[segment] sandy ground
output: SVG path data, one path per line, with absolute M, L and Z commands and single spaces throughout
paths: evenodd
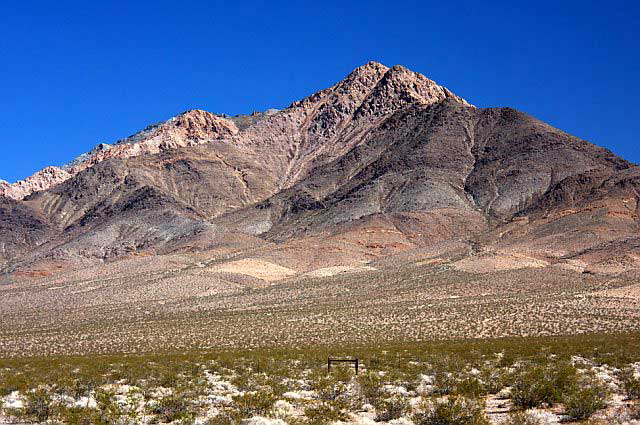
M 270 282 L 277 281 L 294 275 L 297 273 L 295 270 L 273 263 L 258 259 L 247 258 L 222 264 L 211 268 L 210 270 L 215 272 L 247 275 Z
M 345 266 L 334 266 L 332 267 L 327 267 L 313 270 L 313 271 L 305 273 L 304 276 L 311 277 L 328 277 L 337 275 L 343 273 L 354 273 L 366 271 L 373 271 L 378 269 L 368 266 L 357 267 Z
M 549 262 L 517 253 L 497 253 L 495 254 L 484 254 L 468 257 L 453 264 L 455 268 L 462 271 L 474 273 L 485 273 L 526 268 L 541 268 L 549 266 Z

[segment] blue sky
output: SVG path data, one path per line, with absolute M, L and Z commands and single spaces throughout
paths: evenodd
M 354 68 L 373 59 L 389 65 L 401 64 L 424 74 L 480 107 L 511 106 L 529 113 L 571 133 L 608 148 L 630 160 L 640 163 L 636 131 L 640 120 L 640 48 L 640 6 L 630 1 L 542 1 L 530 2 L 498 1 L 348 1 L 298 2 L 274 0 L 233 2 L 203 1 L 50 2 L 30 1 L 4 3 L 0 21 L 0 144 L 0 178 L 14 182 L 48 165 L 61 165 L 100 142 L 112 142 L 190 108 L 234 114 L 287 106 L 293 101 L 335 83 Z

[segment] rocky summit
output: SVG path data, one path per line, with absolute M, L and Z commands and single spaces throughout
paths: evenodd
M 114 143 L 100 145 L 62 167 L 49 167 L 15 184 L 0 183 L 0 282 L 5 283 L 7 317 L 20 318 L 45 306 L 70 317 L 70 302 L 86 316 L 93 306 L 100 315 L 113 306 L 119 317 L 135 318 L 139 308 L 181 312 L 214 309 L 275 309 L 285 298 L 303 306 L 326 283 L 345 289 L 344 279 L 363 279 L 359 288 L 368 288 L 368 295 L 396 285 L 385 297 L 402 297 L 402 303 L 425 291 L 417 284 L 438 275 L 457 289 L 443 292 L 437 299 L 499 293 L 508 297 L 513 281 L 534 293 L 541 288 L 555 288 L 565 295 L 574 284 L 607 296 L 636 297 L 640 265 L 640 168 L 603 148 L 573 136 L 512 108 L 478 108 L 425 76 L 402 67 L 371 62 L 354 70 L 344 80 L 281 109 L 235 117 L 193 109 Z M 504 325 L 469 330 L 461 336 L 516 334 L 515 319 Z M 401 292 L 402 281 L 418 285 Z M 376 301 L 363 295 L 361 303 Z M 547 332 L 559 332 L 564 324 Z

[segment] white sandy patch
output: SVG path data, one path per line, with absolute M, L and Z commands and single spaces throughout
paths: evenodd
M 227 273 L 248 275 L 259 279 L 271 282 L 283 279 L 298 274 L 295 270 L 273 263 L 258 259 L 252 259 L 243 259 L 213 266 L 210 270 L 219 273 Z
M 517 253 L 498 253 L 494 254 L 488 254 L 469 257 L 456 262 L 453 264 L 456 269 L 473 273 L 484 273 L 525 268 L 541 268 L 549 266 L 548 262 L 543 260 Z
M 241 425 L 287 425 L 284 421 L 280 419 L 270 419 L 263 417 L 258 416 L 254 416 L 253 418 L 241 420 Z
M 285 392 L 283 395 L 284 398 L 298 400 L 311 400 L 317 397 L 317 395 L 314 391 L 304 390 L 300 390 L 298 391 L 293 391 Z
M 328 277 L 344 273 L 355 273 L 367 271 L 374 271 L 378 269 L 370 266 L 361 266 L 357 267 L 349 266 L 332 266 L 330 267 L 326 267 L 313 270 L 309 272 L 305 273 L 305 276 L 312 277 Z
M 562 262 L 554 264 L 553 268 L 554 267 L 559 268 L 564 270 L 573 271 L 578 273 L 582 273 L 589 264 L 585 262 L 580 260 L 573 260 L 565 260 Z
M 19 391 L 14 391 L 0 400 L 4 403 L 0 403 L 2 407 L 6 408 L 19 409 L 24 407 L 24 401 Z

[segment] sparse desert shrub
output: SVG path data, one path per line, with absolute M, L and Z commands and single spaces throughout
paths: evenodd
M 76 399 L 82 397 L 88 397 L 92 391 L 96 390 L 97 384 L 92 378 L 86 378 L 82 379 L 78 379 L 74 380 L 70 386 L 66 390 L 67 394 L 72 397 Z
M 434 394 L 446 395 L 450 394 L 454 392 L 456 387 L 456 380 L 452 373 L 444 371 L 436 371 L 434 374 Z
M 38 422 L 46 422 L 53 413 L 53 402 L 51 396 L 47 390 L 43 389 L 37 389 L 37 390 L 27 393 L 24 408 L 24 416 Z
M 274 395 L 280 396 L 289 390 L 289 387 L 283 383 L 282 376 L 277 374 L 269 375 L 264 374 L 259 377 L 261 378 L 257 380 L 260 388 L 268 388 L 272 391 Z
M 630 400 L 635 400 L 640 399 L 640 379 L 636 378 L 635 372 L 631 367 L 624 368 L 619 374 L 618 377 L 623 388 L 625 397 Z
M 233 397 L 233 402 L 239 413 L 244 418 L 255 416 L 264 416 L 272 409 L 276 399 L 273 393 L 265 391 L 258 391 L 256 392 L 249 392 Z
M 379 403 L 383 393 L 382 384 L 382 380 L 379 374 L 373 371 L 368 371 L 365 373 L 360 375 L 357 380 L 361 394 L 365 402 L 375 406 Z
M 319 404 L 307 407 L 304 411 L 304 414 L 306 418 L 306 424 L 311 425 L 325 425 L 339 421 L 345 421 L 348 417 L 342 404 L 328 401 L 324 401 Z
M 178 374 L 173 370 L 164 373 L 161 377 L 159 381 L 159 385 L 162 387 L 169 388 L 173 388 L 177 387 L 180 380 Z
M 15 391 L 19 391 L 23 386 L 25 382 L 21 382 L 21 376 L 17 374 L 13 375 L 5 376 L 0 375 L 1 380 L 0 381 L 0 398 L 8 395 Z
M 538 366 L 526 365 L 517 375 L 514 380 L 511 395 L 514 406 L 524 409 L 537 407 L 543 405 L 550 405 L 554 403 L 562 401 L 563 394 L 575 386 L 577 377 L 575 369 L 570 364 L 561 363 Z
M 188 400 L 188 398 L 181 395 L 171 395 L 162 398 L 152 408 L 152 413 L 158 416 L 159 419 L 163 422 L 172 422 L 178 420 L 186 420 L 191 419 L 196 415 L 192 407 Z
M 567 415 L 574 419 L 581 420 L 590 418 L 593 414 L 599 410 L 606 408 L 607 404 L 608 390 L 603 384 L 594 380 L 590 380 L 577 386 L 568 392 L 564 397 L 564 401 L 565 411 Z
M 110 425 L 114 424 L 123 425 L 136 423 L 137 416 L 135 411 L 125 409 L 125 408 L 115 401 L 113 393 L 100 389 L 96 389 L 95 396 L 97 407 L 92 419 L 92 424 L 99 425 Z
M 227 409 L 208 419 L 205 423 L 205 425 L 235 425 L 240 424 L 242 418 L 239 412 L 236 410 Z
M 458 394 L 474 398 L 488 394 L 485 386 L 477 377 L 473 376 L 469 376 L 455 384 L 455 388 L 454 392 Z
M 543 421 L 538 417 L 526 412 L 521 411 L 515 412 L 510 414 L 506 420 L 501 423 L 501 425 L 544 425 Z
M 379 407 L 377 407 L 377 413 L 374 421 L 381 422 L 387 422 L 396 419 L 398 419 L 406 414 L 409 410 L 410 406 L 408 401 L 404 397 L 396 396 L 389 399 L 384 400 L 379 403 Z
M 483 405 L 480 401 L 455 396 L 443 401 L 438 401 L 426 403 L 422 408 L 422 411 L 413 416 L 413 422 L 417 425 L 488 425 L 489 423 L 484 413 Z
M 332 367 L 330 376 L 335 380 L 339 382 L 348 382 L 355 376 L 355 372 L 353 368 L 349 366 L 343 365 L 337 365 Z
M 497 365 L 492 366 L 494 367 L 484 369 L 482 372 L 482 380 L 484 383 L 484 387 L 485 391 L 489 394 L 498 394 L 506 385 L 506 381 L 505 372 L 500 369 Z
M 93 425 L 99 423 L 96 417 L 96 411 L 92 409 L 85 408 L 79 407 L 66 407 L 60 409 L 56 416 L 58 417 L 60 421 L 66 425 Z
M 316 375 L 312 380 L 311 385 L 313 389 L 318 395 L 321 400 L 330 401 L 336 400 L 344 395 L 347 391 L 347 386 L 345 382 L 336 379 L 334 375 Z

